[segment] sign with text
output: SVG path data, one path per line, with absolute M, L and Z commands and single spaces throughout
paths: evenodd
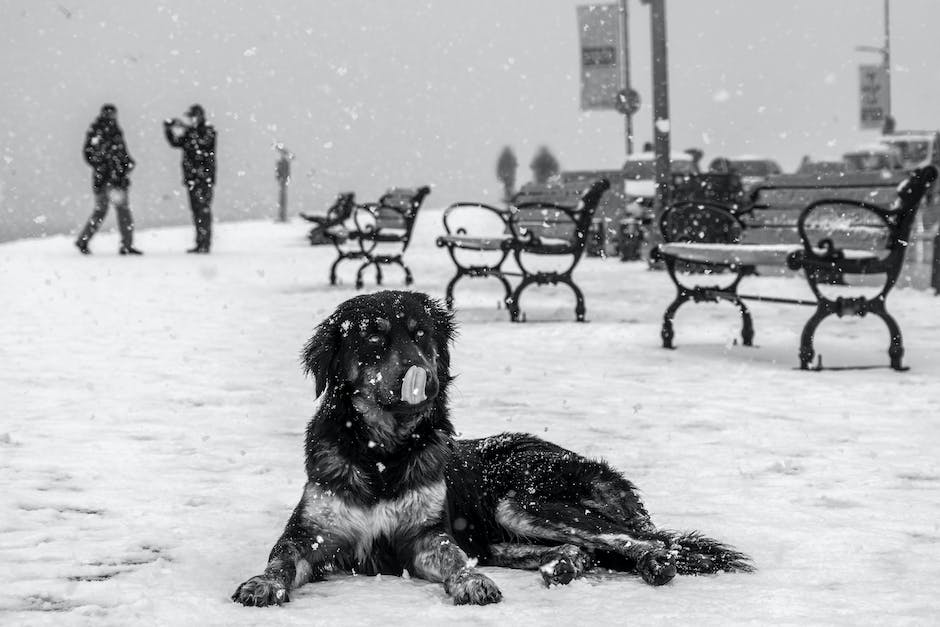
M 581 110 L 604 109 L 616 109 L 617 105 L 618 93 L 621 88 L 621 48 L 623 39 L 620 32 L 620 19 L 619 6 L 615 4 L 577 6 L 577 10 L 581 57 Z
M 888 76 L 886 68 L 881 65 L 863 65 L 859 66 L 860 74 L 860 129 L 881 129 L 887 116 L 889 107 Z

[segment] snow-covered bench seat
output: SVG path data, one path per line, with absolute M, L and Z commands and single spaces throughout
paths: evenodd
M 571 189 L 561 188 L 559 196 L 514 203 L 506 211 L 481 203 L 462 202 L 453 204 L 446 209 L 443 218 L 445 233 L 436 239 L 437 246 L 446 248 L 456 268 L 456 272 L 446 287 L 446 304 L 453 309 L 455 284 L 463 277 L 494 277 L 500 281 L 505 291 L 504 301 L 512 322 L 521 322 L 519 302 L 522 293 L 529 285 L 566 284 L 572 289 L 576 299 L 576 320 L 583 321 L 586 314 L 583 294 L 571 276 L 584 253 L 591 220 L 603 194 L 611 185 L 603 178 L 592 183 L 587 189 L 578 188 L 572 198 Z M 535 269 L 531 263 L 533 256 L 567 257 L 565 268 L 551 270 Z M 503 266 L 511 254 L 519 270 L 507 270 Z M 509 277 L 521 278 L 514 289 L 510 283 Z M 471 232 L 487 233 L 483 235 L 470 235 Z
M 900 329 L 886 308 L 886 299 L 900 273 L 914 220 L 925 194 L 937 177 L 937 169 L 930 165 L 915 171 L 893 188 L 888 202 L 884 184 L 857 180 L 809 183 L 797 182 L 790 186 L 779 183 L 756 190 L 751 207 L 742 215 L 717 202 L 682 201 L 667 208 L 659 223 L 665 242 L 652 251 L 655 258 L 663 261 L 678 293 L 665 312 L 661 333 L 664 348 L 673 348 L 673 320 L 679 307 L 687 301 L 700 302 L 728 301 L 737 305 L 742 315 L 742 338 L 744 345 L 752 346 L 754 333 L 751 315 L 743 301 L 754 300 L 813 306 L 815 310 L 803 328 L 799 353 L 800 367 L 808 370 L 814 358 L 813 336 L 820 322 L 830 315 L 876 315 L 886 323 L 891 337 L 888 351 L 892 368 L 901 370 L 904 351 Z M 797 299 L 766 295 L 738 293 L 743 278 L 756 274 L 760 266 L 784 266 L 803 273 L 815 299 Z M 884 275 L 884 287 L 874 296 L 829 298 L 820 291 L 820 284 L 843 283 L 845 275 Z M 696 277 L 718 275 L 729 270 L 732 276 L 721 286 L 686 285 L 688 269 Z M 807 202 L 795 213 L 793 202 Z M 788 234 L 795 234 L 798 240 L 787 242 Z
M 726 266 L 785 266 L 791 254 L 802 250 L 802 244 L 721 244 L 673 242 L 660 245 L 659 250 L 660 254 L 676 257 L 688 262 Z M 848 249 L 842 251 L 845 257 L 851 259 L 878 258 L 872 250 L 860 250 Z M 827 251 L 820 248 L 814 248 L 815 254 L 822 255 Z
M 370 265 L 375 266 L 377 285 L 382 283 L 381 265 L 395 264 L 401 267 L 405 275 L 405 284 L 410 285 L 413 281 L 412 273 L 403 260 L 403 256 L 410 242 L 414 222 L 426 196 L 431 192 L 429 187 L 424 186 L 417 188 L 391 188 L 376 202 L 355 205 L 345 223 L 332 227 L 328 232 L 338 254 L 330 269 L 330 284 L 335 285 L 337 281 L 337 268 L 342 261 L 348 259 L 361 259 L 362 263 L 358 269 L 355 283 L 357 290 L 363 286 L 363 273 Z

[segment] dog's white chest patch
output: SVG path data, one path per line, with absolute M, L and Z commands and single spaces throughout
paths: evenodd
M 377 539 L 384 537 L 394 541 L 398 537 L 407 536 L 441 521 L 445 505 L 446 491 L 444 480 L 434 484 L 413 490 L 394 500 L 382 500 L 371 506 L 362 506 L 348 503 L 334 494 L 323 490 L 319 485 L 307 484 L 304 497 L 304 516 L 308 524 L 351 548 L 359 559 L 367 557 Z

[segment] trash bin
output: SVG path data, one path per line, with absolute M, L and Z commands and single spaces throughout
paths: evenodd
M 588 234 L 588 239 L 586 253 L 590 256 L 595 256 L 607 257 L 607 252 L 608 235 L 607 232 L 607 220 L 601 217 L 596 217 L 592 219 Z
M 938 227 L 938 231 L 933 240 L 932 263 L 932 268 L 931 285 L 935 291 L 935 295 L 940 295 L 940 227 Z
M 621 261 L 632 261 L 641 259 L 642 253 L 643 234 L 641 228 L 641 220 L 637 218 L 623 218 L 619 224 L 619 252 Z

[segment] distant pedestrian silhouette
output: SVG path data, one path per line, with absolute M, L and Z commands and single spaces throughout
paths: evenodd
M 95 209 L 75 243 L 81 253 L 90 255 L 89 242 L 105 218 L 109 204 L 114 203 L 121 235 L 122 243 L 118 253 L 137 255 L 143 254 L 133 247 L 133 220 L 128 201 L 129 174 L 136 162 L 129 155 L 122 131 L 117 122 L 117 108 L 112 104 L 105 104 L 87 132 L 84 147 L 84 158 L 93 169 L 92 187 L 96 202 Z
M 198 104 L 193 104 L 187 112 L 189 125 L 177 118 L 164 121 L 165 136 L 171 146 L 182 149 L 182 172 L 184 185 L 187 187 L 196 234 L 195 247 L 186 251 L 190 253 L 210 253 L 212 222 L 211 205 L 216 175 L 216 132 L 213 126 L 206 124 L 204 109 Z

